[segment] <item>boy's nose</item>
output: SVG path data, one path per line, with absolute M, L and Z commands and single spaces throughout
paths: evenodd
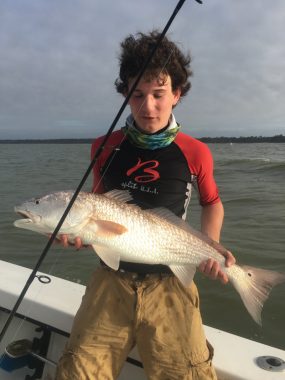
M 146 112 L 150 113 L 155 107 L 154 100 L 152 96 L 146 96 L 143 102 L 142 107 L 141 107 L 144 112 Z

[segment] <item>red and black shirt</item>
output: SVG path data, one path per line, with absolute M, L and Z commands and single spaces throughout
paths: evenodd
M 112 133 L 94 168 L 93 192 L 104 192 L 116 189 L 129 190 L 136 203 L 153 207 L 166 207 L 180 217 L 186 218 L 187 207 L 191 197 L 192 185 L 197 189 L 201 206 L 211 205 L 220 201 L 218 189 L 213 176 L 213 160 L 209 148 L 203 143 L 179 131 L 173 142 L 166 147 L 154 150 L 138 148 L 130 143 L 121 130 Z M 93 141 L 91 153 L 92 159 L 104 136 Z

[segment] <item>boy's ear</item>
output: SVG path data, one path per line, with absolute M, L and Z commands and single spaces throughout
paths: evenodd
M 173 105 L 173 107 L 176 106 L 180 99 L 181 95 L 181 89 L 179 88 L 173 91 L 174 98 Z

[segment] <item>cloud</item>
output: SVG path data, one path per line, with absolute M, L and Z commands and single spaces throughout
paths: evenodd
M 63 0 L 13 1 L 3 0 L 0 4 L 0 47 L 1 51 L 0 72 L 0 138 L 53 137 L 91 137 L 103 132 L 109 126 L 123 100 L 115 91 L 114 84 L 118 68 L 117 56 L 120 42 L 127 34 L 141 30 L 146 31 L 156 28 L 162 28 L 174 9 L 174 2 L 144 0 L 143 4 L 137 1 L 123 0 L 116 2 L 109 0 Z M 194 73 L 192 89 L 188 97 L 176 110 L 177 118 L 189 132 L 196 136 L 209 135 L 270 135 L 284 133 L 285 58 L 284 35 L 285 3 L 281 0 L 269 3 L 265 0 L 239 1 L 230 0 L 226 2 L 205 0 L 202 6 L 193 1 L 186 2 L 178 14 L 170 30 L 170 36 L 181 43 L 183 49 L 191 49 Z

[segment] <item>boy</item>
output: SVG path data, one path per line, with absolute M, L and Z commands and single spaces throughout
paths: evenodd
M 116 379 L 130 350 L 136 343 L 148 378 L 158 380 L 217 379 L 212 363 L 213 351 L 204 334 L 199 307 L 199 297 L 194 281 L 187 290 L 165 265 L 150 265 L 121 262 L 119 270 L 114 271 L 101 262 L 101 266 L 94 273 L 75 319 L 70 339 L 58 366 L 56 380 Z M 190 67 L 190 55 L 184 55 L 171 40 L 164 38 L 129 101 L 131 112 L 124 127 L 111 135 L 94 168 L 93 192 L 104 192 L 116 189 L 128 189 L 136 203 L 144 207 L 166 207 L 178 216 L 185 219 L 193 185 L 198 190 L 201 207 L 201 231 L 219 242 L 224 212 L 213 175 L 213 162 L 211 154 L 207 146 L 193 138 L 182 133 L 172 112 L 174 108 L 190 89 L 189 78 L 192 74 Z M 154 32 L 127 37 L 121 44 L 120 75 L 116 82 L 117 91 L 123 95 L 127 95 L 150 51 L 159 37 L 159 32 Z M 227 283 L 227 278 L 216 261 L 209 260 L 200 264 L 199 270 L 211 278 Z M 93 157 L 103 137 L 96 139 L 92 146 Z M 229 251 L 225 258 L 227 266 L 235 262 L 234 258 Z M 76 246 L 81 248 L 81 241 L 77 238 Z M 66 236 L 62 241 L 66 245 Z

